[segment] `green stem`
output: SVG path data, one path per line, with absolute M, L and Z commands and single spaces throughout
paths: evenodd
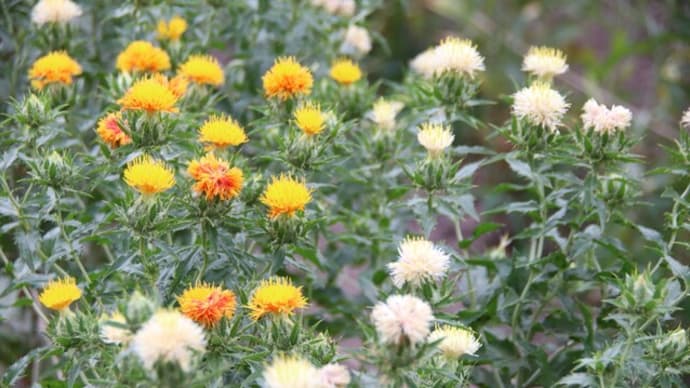
M 202 280 L 207 268 L 209 260 L 208 251 L 208 238 L 206 230 L 206 222 L 202 219 L 200 226 L 200 232 L 201 246 L 203 261 L 202 267 L 198 274 L 196 278 L 196 282 L 198 283 Z

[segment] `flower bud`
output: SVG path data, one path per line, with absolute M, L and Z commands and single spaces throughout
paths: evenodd
M 126 306 L 126 321 L 138 325 L 148 320 L 156 309 L 156 305 L 153 301 L 146 297 L 138 291 L 135 291 L 131 296 Z

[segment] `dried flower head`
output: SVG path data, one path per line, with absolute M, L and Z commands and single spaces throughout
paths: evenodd
M 294 57 L 279 57 L 275 62 L 273 66 L 263 75 L 263 86 L 266 96 L 270 98 L 275 97 L 284 100 L 297 95 L 306 95 L 310 93 L 313 85 L 313 78 L 309 69 L 299 64 Z
M 437 326 L 433 332 L 429 335 L 428 342 L 435 342 L 441 340 L 437 346 L 440 349 L 444 356 L 450 359 L 456 359 L 464 354 L 473 355 L 478 351 L 481 345 L 471 330 L 463 328 L 445 325 L 440 327 Z
M 267 388 L 323 388 L 319 383 L 319 372 L 317 368 L 308 361 L 300 357 L 288 357 L 282 356 L 274 359 L 271 365 L 268 365 L 263 372 L 263 382 L 262 387 Z
M 156 47 L 149 42 L 145 41 L 134 41 L 127 46 L 118 56 L 116 60 L 116 66 L 118 70 L 125 72 L 149 72 L 153 73 L 167 70 L 171 68 L 170 58 L 166 52 L 160 48 Z
M 350 25 L 346 31 L 344 39 L 344 49 L 348 52 L 354 52 L 361 55 L 369 53 L 372 48 L 372 41 L 367 29 L 356 25 Z
M 210 148 L 221 149 L 231 146 L 237 146 L 248 141 L 247 137 L 244 130 L 237 121 L 228 116 L 219 116 L 213 115 L 203 123 L 199 130 L 199 141 L 205 144 Z
M 240 192 L 242 188 L 244 179 L 242 171 L 236 167 L 230 167 L 228 162 L 222 159 L 217 158 L 214 154 L 210 153 L 197 160 L 194 160 L 189 163 L 187 171 L 196 182 L 193 187 L 193 190 L 198 193 L 204 194 L 207 200 L 218 198 L 222 200 L 228 200 L 237 196 Z
M 236 305 L 236 300 L 235 295 L 232 291 L 223 289 L 217 286 L 201 283 L 186 289 L 177 299 L 182 313 L 194 321 L 206 327 L 213 327 L 223 318 L 231 319 L 233 315 Z
M 33 22 L 39 25 L 42 25 L 46 23 L 63 23 L 68 22 L 82 14 L 81 8 L 73 2 L 69 0 L 40 0 L 33 8 L 31 14 L 31 18 Z
M 102 316 L 99 321 L 100 331 L 100 336 L 102 341 L 108 344 L 125 344 L 129 342 L 132 336 L 132 332 L 125 328 L 118 326 L 127 324 L 125 317 L 119 311 L 113 311 L 111 314 Z
M 630 126 L 632 118 L 632 113 L 627 108 L 617 105 L 612 106 L 609 110 L 604 104 L 598 104 L 595 99 L 589 99 L 583 107 L 583 112 L 581 115 L 584 129 L 592 129 L 596 132 L 601 133 L 612 133 L 619 130 L 623 130 Z
M 44 288 L 39 297 L 39 301 L 47 308 L 58 311 L 62 311 L 66 309 L 74 302 L 81 298 L 82 292 L 76 284 L 76 280 L 71 277 L 64 278 L 50 281 Z
M 122 130 L 120 123 L 122 120 L 122 116 L 120 112 L 113 112 L 108 114 L 99 121 L 96 130 L 97 133 L 103 142 L 107 144 L 114 149 L 126 144 L 130 144 L 132 141 L 131 137 Z
M 178 41 L 186 30 L 187 28 L 187 22 L 182 17 L 178 16 L 174 16 L 167 22 L 164 20 L 160 20 L 157 25 L 157 39 L 162 40 Z
M 568 67 L 565 54 L 560 50 L 547 47 L 536 47 L 532 46 L 529 50 L 523 61 L 522 68 L 523 71 L 528 72 L 540 78 L 547 80 L 564 73 L 568 70 Z
M 158 361 L 177 363 L 185 371 L 189 371 L 192 363 L 192 359 L 195 353 L 201 353 L 205 352 L 206 341 L 201 327 L 179 312 L 170 310 L 160 310 L 153 315 L 137 332 L 132 339 L 131 346 L 135 354 L 139 357 L 146 368 L 151 369 Z
M 162 82 L 160 77 L 149 77 L 137 81 L 130 87 L 122 98 L 117 101 L 125 110 L 137 110 L 144 111 L 150 114 L 158 112 L 179 112 L 175 105 L 178 100 L 178 96 L 169 88 L 167 84 Z
M 302 131 L 305 135 L 312 136 L 321 133 L 325 127 L 326 116 L 318 104 L 310 102 L 301 104 L 294 112 L 293 117 L 296 124 Z
M 260 198 L 260 201 L 269 208 L 269 217 L 275 218 L 281 215 L 292 217 L 298 211 L 303 211 L 305 207 L 311 200 L 311 191 L 308 189 L 303 181 L 299 181 L 288 175 L 281 175 L 278 177 L 273 176 L 270 184 L 269 184 Z
M 39 90 L 46 85 L 55 83 L 58 84 L 70 85 L 73 81 L 73 77 L 82 74 L 82 67 L 64 51 L 54 51 L 37 59 L 33 64 L 29 72 L 29 78 L 33 87 Z
M 477 50 L 475 45 L 468 39 L 461 39 L 454 37 L 450 37 L 443 40 L 436 48 L 434 54 L 434 73 L 442 73 L 447 71 L 465 75 L 473 78 L 476 72 L 485 70 L 484 63 L 484 59 Z
M 448 255 L 428 240 L 421 238 L 407 237 L 399 246 L 399 260 L 387 265 L 391 273 L 392 280 L 396 287 L 401 287 L 406 283 L 415 286 L 419 286 L 423 281 L 430 280 L 438 281 L 443 277 L 448 269 L 450 259 Z
M 162 162 L 154 159 L 145 154 L 136 158 L 129 163 L 124 172 L 124 179 L 127 184 L 141 193 L 145 195 L 150 195 L 159 193 L 168 190 L 175 184 L 174 172 Z
M 400 344 L 405 338 L 413 345 L 423 341 L 429 333 L 431 323 L 434 318 L 429 304 L 414 296 L 410 295 L 393 295 L 388 297 L 385 302 L 379 302 L 373 309 L 371 316 L 377 332 L 382 342 L 392 344 Z
M 178 73 L 196 84 L 204 84 L 216 86 L 221 86 L 224 82 L 224 73 L 220 64 L 216 58 L 208 55 L 192 55 L 187 60 L 187 61 L 180 65 Z
M 454 136 L 450 128 L 441 124 L 431 123 L 423 123 L 421 126 L 417 136 L 418 141 L 428 152 L 430 157 L 435 158 L 439 157 L 445 149 L 452 145 L 454 140 Z
M 337 82 L 343 85 L 349 85 L 358 81 L 362 78 L 362 73 L 360 67 L 350 59 L 343 58 L 335 61 L 332 65 L 330 69 L 330 76 Z
M 533 125 L 541 126 L 548 129 L 553 132 L 557 131 L 563 117 L 570 105 L 561 94 L 554 90 L 547 83 L 537 82 L 520 90 L 514 94 L 514 100 L 512 108 L 513 114 L 519 118 L 524 119 Z
M 297 309 L 302 309 L 307 305 L 307 301 L 302 292 L 301 287 L 297 287 L 293 285 L 290 279 L 283 277 L 272 277 L 267 280 L 263 280 L 260 284 L 254 291 L 250 299 L 248 306 L 252 319 L 257 320 L 267 314 L 278 315 L 290 315 Z
M 340 364 L 332 363 L 322 367 L 318 370 L 320 378 L 319 379 L 319 388 L 343 388 L 349 385 L 351 380 L 350 374 L 347 368 Z

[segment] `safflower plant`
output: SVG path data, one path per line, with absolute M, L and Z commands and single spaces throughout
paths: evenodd
M 678 317 L 686 312 L 690 269 L 679 257 L 687 257 L 689 138 L 685 129 L 668 148 L 669 165 L 649 171 L 677 182 L 658 194 L 670 202 L 656 225 L 640 225 L 626 210 L 645 205 L 638 195 L 643 178 L 630 175 L 631 167 L 644 168 L 646 161 L 632 151 L 640 140 L 630 130 L 636 121 L 628 108 L 592 100 L 576 108 L 558 77 L 570 70 L 563 51 L 537 45 L 524 53 L 524 82 L 501 96 L 483 96 L 482 81 L 488 63 L 473 41 L 451 35 L 411 60 L 400 83 L 379 80 L 367 72 L 367 54 L 386 42 L 372 40 L 368 17 L 383 1 L 98 1 L 42 0 L 35 4 L 20 2 L 6 10 L 15 22 L 9 31 L 17 50 L 6 76 L 15 86 L 11 100 L 2 106 L 0 190 L 2 282 L 2 321 L 23 321 L 24 328 L 11 327 L 11 336 L 27 339 L 2 346 L 13 359 L 1 364 L 3 386 L 260 386 L 264 387 L 681 386 L 690 369 L 687 333 Z M 511 171 L 512 180 L 493 188 L 476 185 L 480 170 L 498 166 Z M 500 150 L 459 142 L 466 130 L 502 138 L 510 147 Z M 505 104 L 512 114 L 505 122 L 482 122 L 474 112 L 486 104 Z M 477 196 L 510 192 L 509 201 L 483 203 Z M 640 246 L 629 246 L 620 237 L 624 230 L 637 234 Z M 680 125 L 690 126 L 690 113 L 686 113 Z

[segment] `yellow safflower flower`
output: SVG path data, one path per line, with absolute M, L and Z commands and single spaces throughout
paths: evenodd
M 173 16 L 167 23 L 164 19 L 159 21 L 157 27 L 157 38 L 160 40 L 165 40 L 178 41 L 186 30 L 188 26 L 186 20 L 179 16 Z
M 178 73 L 191 81 L 198 84 L 206 84 L 216 86 L 221 86 L 224 82 L 224 73 L 222 68 L 217 59 L 208 55 L 192 55 L 187 60 L 187 61 L 180 65 Z
M 208 200 L 217 197 L 223 200 L 228 200 L 233 198 L 239 194 L 243 185 L 243 173 L 239 168 L 235 167 L 230 168 L 229 163 L 222 159 L 217 158 L 214 154 L 210 153 L 199 159 L 191 161 L 188 166 L 187 171 L 196 182 L 192 189 L 198 193 L 203 193 Z
M 290 315 L 297 309 L 304 308 L 307 304 L 307 299 L 302 295 L 301 287 L 295 287 L 289 279 L 284 277 L 272 277 L 267 280 L 263 280 L 255 290 L 250 299 L 248 307 L 251 311 L 250 315 L 252 319 L 257 320 L 267 314 L 280 315 Z
M 229 290 L 225 290 L 218 286 L 214 286 L 205 283 L 201 283 L 188 288 L 177 298 L 182 313 L 194 321 L 207 327 L 213 327 L 224 317 L 228 319 L 232 318 L 236 305 L 236 301 L 235 294 Z
M 162 162 L 154 159 L 148 155 L 144 154 L 131 161 L 127 166 L 124 172 L 124 179 L 127 184 L 141 193 L 145 195 L 150 195 L 162 192 L 168 190 L 175 184 L 174 172 Z
M 203 124 L 199 130 L 199 136 L 198 140 L 203 143 L 207 144 L 207 148 L 211 149 L 215 148 L 220 149 L 230 146 L 236 146 L 244 143 L 248 141 L 247 137 L 244 130 L 237 121 L 228 116 L 220 115 L 222 116 L 213 115 Z
M 330 75 L 334 80 L 343 85 L 349 85 L 358 81 L 362 78 L 362 73 L 360 68 L 357 64 L 352 61 L 348 59 L 340 59 L 335 61 L 331 67 L 330 71 Z
M 54 51 L 37 59 L 33 64 L 29 72 L 29 78 L 33 87 L 39 90 L 46 85 L 54 83 L 69 85 L 73 82 L 73 77 L 82 74 L 82 67 L 64 51 Z
M 71 277 L 64 278 L 50 281 L 44 288 L 39 297 L 39 301 L 46 307 L 58 311 L 62 311 L 68 308 L 75 301 L 81 298 L 82 292 L 76 284 L 76 280 Z
M 281 215 L 292 217 L 296 211 L 303 211 L 307 203 L 311 202 L 311 191 L 306 187 L 305 183 L 286 175 L 281 175 L 278 177 L 273 177 L 271 182 L 260 197 L 260 201 L 269 208 L 269 218 L 275 218 Z
M 140 110 L 145 111 L 150 114 L 157 112 L 177 112 L 178 110 L 175 106 L 179 97 L 161 80 L 154 77 L 142 79 L 134 83 L 121 99 L 116 102 L 121 105 L 123 109 L 130 110 Z
M 119 54 L 116 60 L 116 66 L 118 70 L 125 72 L 159 72 L 167 70 L 171 68 L 171 63 L 168 54 L 163 50 L 146 41 L 134 41 L 128 45 L 126 49 Z
M 326 116 L 318 104 L 312 103 L 305 103 L 298 107 L 293 114 L 293 117 L 297 126 L 307 135 L 311 136 L 319 134 L 325 127 Z
M 279 57 L 275 62 L 273 66 L 263 75 L 263 85 L 266 96 L 270 98 L 275 97 L 284 100 L 297 95 L 305 95 L 310 93 L 313 85 L 313 78 L 309 69 L 299 64 L 294 57 Z

